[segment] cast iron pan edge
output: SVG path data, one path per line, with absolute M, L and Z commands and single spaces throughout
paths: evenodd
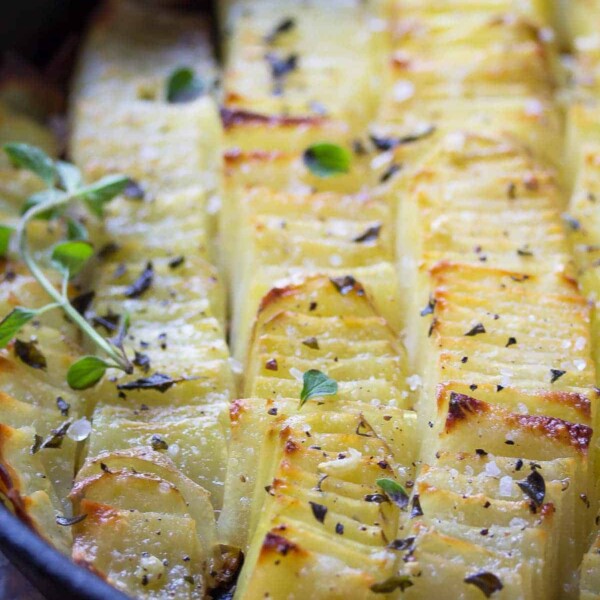
M 49 600 L 132 600 L 88 570 L 74 563 L 67 557 L 60 553 L 0 504 L 0 548 L 31 583 Z

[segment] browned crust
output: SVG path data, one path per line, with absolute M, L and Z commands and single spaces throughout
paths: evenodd
M 508 413 L 508 418 L 510 423 L 532 430 L 541 432 L 547 436 L 556 439 L 566 439 L 570 445 L 585 454 L 587 452 L 593 431 L 591 427 L 583 424 L 573 423 L 556 418 L 540 416 L 526 415 L 519 415 L 512 413 Z
M 302 125 L 320 125 L 327 120 L 320 116 L 290 116 L 270 115 L 258 113 L 241 109 L 235 109 L 222 107 L 220 112 L 223 125 L 225 129 L 230 129 L 237 126 L 250 125 L 274 127 L 294 127 Z
M 298 554 L 305 554 L 298 545 L 277 533 L 270 531 L 266 535 L 263 541 L 260 553 L 259 562 L 263 560 L 267 560 L 271 558 L 275 555 L 286 556 L 291 553 Z
M 224 152 L 224 160 L 226 167 L 233 167 L 248 161 L 261 162 L 274 162 L 280 159 L 284 159 L 290 156 L 280 151 L 268 151 L 258 150 L 244 151 L 238 148 L 230 148 Z
M 479 414 L 485 412 L 489 405 L 467 395 L 454 392 L 450 392 L 450 396 L 448 412 L 445 427 L 446 432 L 451 431 L 458 422 L 463 420 L 467 420 L 471 414 Z
M 466 270 L 477 271 L 493 275 L 497 275 L 511 277 L 523 278 L 527 280 L 533 280 L 537 278 L 535 275 L 527 274 L 509 270 L 473 264 L 458 263 L 447 260 L 441 260 L 430 266 L 428 270 L 431 277 L 434 278 L 441 276 L 444 272 L 461 272 Z
M 35 525 L 28 512 L 26 499 L 22 497 L 19 489 L 15 486 L 11 472 L 10 466 L 4 462 L 3 458 L 0 457 L 0 494 L 7 498 L 11 505 L 14 513 L 18 518 L 33 530 L 39 533 Z
M 246 401 L 241 399 L 237 399 L 232 402 L 229 409 L 230 421 L 232 426 L 238 425 L 243 415 L 247 410 L 248 407 Z
M 574 423 L 553 417 L 516 414 L 494 406 L 494 410 L 502 418 L 507 425 L 516 429 L 522 429 L 541 434 L 545 436 L 568 444 L 583 454 L 587 453 L 593 431 L 591 427 L 578 423 Z M 492 411 L 492 405 L 460 393 L 450 392 L 449 404 L 445 424 L 445 433 L 450 433 L 462 421 L 468 421 L 472 415 L 481 415 Z M 446 395 L 443 385 L 438 390 L 438 406 L 442 406 Z

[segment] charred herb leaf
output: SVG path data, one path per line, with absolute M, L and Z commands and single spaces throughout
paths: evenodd
M 312 174 L 322 178 L 326 178 L 349 172 L 351 160 L 351 155 L 349 151 L 336 144 L 324 142 L 311 145 L 303 152 L 303 162 Z
M 30 454 L 35 454 L 39 451 L 46 448 L 61 448 L 65 436 L 71 424 L 70 419 L 62 424 L 59 428 L 51 430 L 50 434 L 44 439 L 40 436 L 36 434 L 34 444 L 30 450 Z
M 323 523 L 325 519 L 328 510 L 326 506 L 317 503 L 309 500 L 310 507 L 311 506 L 312 512 L 317 521 Z
M 16 355 L 22 362 L 35 369 L 43 370 L 47 370 L 47 362 L 44 355 L 37 346 L 36 341 L 25 342 L 16 338 L 14 345 L 14 350 Z
M 327 396 L 336 394 L 338 390 L 338 383 L 320 371 L 315 369 L 312 369 L 304 373 L 303 378 L 303 387 L 301 391 L 299 409 L 309 400 L 315 397 Z
M 68 415 L 70 408 L 70 404 L 66 402 L 63 398 L 59 396 L 56 400 L 57 407 L 60 411 L 62 416 L 68 416 Z
M 535 469 L 533 469 L 526 479 L 522 481 L 518 481 L 517 484 L 524 493 L 532 500 L 536 507 L 540 507 L 543 504 L 546 490 L 545 485 L 545 481 L 542 475 Z
M 282 34 L 286 33 L 292 30 L 296 25 L 295 20 L 290 17 L 286 17 L 281 20 L 273 29 L 273 30 L 264 37 L 265 42 L 269 44 L 274 43 L 277 38 Z
M 412 548 L 415 540 L 415 536 L 413 536 L 402 539 L 397 539 L 392 541 L 388 546 L 390 548 L 396 550 L 403 551 L 408 550 Z
M 150 260 L 138 278 L 134 283 L 127 287 L 124 293 L 127 298 L 139 298 L 143 293 L 149 289 L 152 284 L 154 275 L 153 263 Z
M 376 484 L 381 488 L 392 501 L 402 509 L 405 509 L 408 505 L 409 497 L 403 486 L 398 482 L 389 478 L 381 478 L 376 480 Z
M 408 575 L 395 575 L 381 582 L 376 583 L 370 586 L 370 590 L 375 593 L 387 594 L 399 589 L 402 591 L 414 585 Z
M 117 388 L 124 391 L 131 390 L 153 389 L 163 393 L 169 389 L 175 384 L 185 380 L 184 378 L 174 379 L 164 374 L 157 372 L 148 377 L 137 379 L 137 380 L 117 385 Z
M 330 278 L 331 282 L 342 295 L 346 295 L 352 291 L 356 291 L 357 295 L 361 296 L 364 295 L 364 290 L 361 285 L 357 282 L 353 276 L 349 275 L 342 277 Z
M 145 196 L 145 191 L 143 187 L 136 181 L 132 179 L 129 179 L 128 182 L 123 191 L 123 193 L 128 199 L 139 200 L 143 200 Z
M 389 151 L 401 145 L 417 142 L 435 133 L 436 127 L 432 125 L 429 125 L 421 131 L 403 136 L 395 137 L 387 137 L 372 135 L 369 136 L 376 149 L 382 151 Z
M 157 434 L 153 434 L 150 440 L 150 444 L 153 450 L 157 451 L 162 450 L 168 450 L 169 447 L 166 441 Z
M 142 369 L 145 373 L 150 369 L 150 358 L 148 355 L 136 351 L 135 356 L 132 363 Z
M 265 55 L 265 58 L 269 65 L 271 70 L 271 75 L 273 82 L 273 95 L 282 95 L 286 77 L 298 67 L 298 55 L 292 53 L 285 57 L 282 57 L 274 53 L 270 52 Z
M 363 243 L 375 241 L 378 239 L 382 228 L 382 224 L 377 224 L 372 226 L 365 230 L 366 231 L 352 240 L 352 241 L 356 243 Z
M 420 499 L 418 493 L 413 496 L 412 502 L 412 506 L 410 514 L 411 519 L 416 517 L 421 516 L 424 514 L 420 503 Z
M 482 323 L 478 323 L 475 325 L 468 331 L 463 335 L 467 336 L 475 336 L 477 335 L 486 333 L 486 329 Z
M 422 316 L 423 317 L 433 313 L 435 309 L 436 303 L 436 299 L 432 296 L 430 294 L 429 300 L 427 306 L 420 311 L 420 316 Z
M 312 349 L 318 350 L 319 349 L 319 345 L 318 341 L 316 337 L 311 337 L 304 339 L 302 342 L 302 344 Z
M 465 583 L 474 585 L 480 589 L 487 598 L 491 597 L 493 593 L 502 589 L 503 589 L 503 585 L 498 577 L 490 572 L 483 571 L 467 576 L 464 580 Z
M 57 515 L 56 520 L 56 524 L 63 526 L 72 526 L 83 521 L 87 517 L 86 513 L 72 517 L 58 516 Z

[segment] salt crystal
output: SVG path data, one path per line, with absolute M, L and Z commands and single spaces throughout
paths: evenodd
M 333 267 L 337 267 L 341 266 L 343 261 L 341 257 L 336 254 L 334 254 L 329 257 L 329 261 L 330 263 Z
M 500 475 L 501 471 L 496 464 L 495 461 L 491 461 L 485 464 L 485 471 L 488 476 L 491 477 L 496 477 Z
M 508 497 L 512 496 L 513 483 L 513 479 L 509 476 L 505 476 L 500 479 L 499 484 L 499 495 L 501 496 Z
M 394 86 L 393 91 L 393 95 L 394 99 L 398 102 L 403 102 L 413 96 L 415 92 L 415 87 L 413 83 L 407 80 L 399 80 Z
M 92 428 L 91 422 L 86 418 L 84 417 L 73 422 L 68 429 L 67 432 L 68 437 L 72 439 L 77 442 L 85 440 L 90 435 Z
M 414 374 L 406 378 L 406 382 L 412 392 L 416 390 L 422 386 L 422 382 L 421 378 L 418 374 Z

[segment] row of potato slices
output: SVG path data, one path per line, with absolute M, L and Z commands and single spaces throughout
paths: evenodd
M 597 118 L 599 57 L 600 42 L 596 33 L 589 24 L 593 22 L 593 16 L 600 12 L 600 4 L 596 2 L 584 3 L 574 1 L 570 25 L 570 43 L 574 51 L 573 74 L 573 86 L 571 90 L 571 105 L 568 112 L 567 147 L 566 159 L 568 174 L 567 178 L 571 192 L 569 210 L 574 226 L 571 235 L 572 247 L 578 270 L 577 274 L 582 290 L 593 306 L 593 339 L 595 356 L 598 357 L 600 338 L 598 314 L 598 294 L 600 290 L 600 280 L 598 274 L 598 245 L 600 241 L 600 223 L 595 206 L 597 194 L 600 194 L 600 146 L 599 142 L 600 122 Z M 594 537 L 583 560 L 581 570 L 581 598 L 588 600 L 600 598 L 600 553 L 598 549 L 600 542 L 600 518 L 595 520 Z M 594 449 L 598 452 L 598 441 Z
M 379 315 L 362 286 L 349 276 L 341 281 L 317 275 L 299 284 L 273 289 L 263 301 L 253 331 L 246 371 L 246 399 L 234 402 L 231 409 L 232 436 L 223 510 L 217 527 L 224 542 L 242 548 L 246 555 L 235 596 L 245 598 L 286 597 L 290 594 L 312 597 L 366 597 L 374 594 L 370 588 L 394 573 L 400 555 L 386 546 L 396 537 L 401 510 L 386 497 L 376 480 L 390 477 L 409 488 L 413 479 L 419 449 L 416 414 L 408 409 L 410 398 L 405 386 L 405 355 L 388 323 Z M 339 382 L 335 396 L 310 400 L 300 408 L 301 374 L 312 367 L 321 370 Z
M 576 594 L 575 572 L 592 511 L 591 462 L 587 456 L 593 416 L 595 370 L 591 359 L 588 309 L 570 277 L 568 248 L 560 218 L 562 208 L 556 174 L 531 158 L 533 154 L 557 165 L 559 155 L 545 150 L 543 140 L 560 139 L 560 124 L 554 109 L 544 98 L 553 87 L 556 76 L 551 47 L 543 51 L 537 27 L 518 18 L 490 19 L 489 5 L 476 3 L 472 18 L 457 21 L 453 2 L 447 8 L 414 6 L 405 13 L 411 24 L 398 39 L 396 73 L 401 77 L 407 98 L 393 98 L 383 112 L 395 126 L 432 112 L 440 98 L 448 98 L 450 124 L 465 108 L 467 95 L 521 95 L 520 101 L 478 99 L 467 105 L 473 114 L 464 123 L 483 123 L 477 130 L 459 124 L 459 133 L 444 131 L 421 142 L 415 168 L 405 176 L 399 213 L 400 277 L 411 299 L 406 306 L 408 351 L 416 358 L 425 383 L 417 409 L 421 422 L 424 464 L 415 485 L 427 523 L 413 525 L 409 532 L 416 537 L 409 561 L 421 577 L 404 595 L 419 594 L 427 577 L 452 561 L 457 572 L 442 581 L 464 597 L 481 592 L 465 584 L 470 573 L 477 571 L 492 575 L 504 586 L 497 596 L 516 597 L 553 597 L 565 581 L 567 594 Z M 533 569 L 523 565 L 532 556 L 516 537 L 489 534 L 497 525 L 520 526 L 537 539 Z M 534 470 L 547 482 L 543 502 L 535 507 L 524 489 Z M 452 39 L 449 52 L 440 54 L 421 31 Z M 455 452 L 477 453 L 479 468 L 469 465 L 466 478 L 460 477 L 462 458 Z M 480 62 L 467 58 L 471 36 L 480 40 L 485 59 Z M 448 502 L 447 510 L 436 504 L 430 519 L 426 506 L 431 490 Z M 551 539 L 565 541 L 569 549 L 561 556 Z M 527 524 L 519 522 L 518 511 L 526 512 L 530 508 Z M 445 552 L 430 537 L 443 536 Z M 543 23 L 543 13 L 528 15 Z M 510 111 L 518 118 L 507 126 Z M 437 76 L 427 78 L 431 66 Z M 476 31 L 488 33 L 478 39 Z
M 392 52 L 389 64 L 389 90 L 380 107 L 384 112 L 397 109 L 398 105 L 417 103 L 430 98 L 463 98 L 495 96 L 522 97 L 551 92 L 560 76 L 551 34 L 545 35 L 541 28 L 548 24 L 550 2 L 537 7 L 509 0 L 489 2 L 416 3 L 397 0 L 392 8 Z M 430 44 L 431 39 L 435 39 L 437 44 Z
M 208 48 L 207 23 L 189 17 L 126 2 L 109 2 L 94 22 L 81 57 L 74 90 L 72 156 L 90 179 L 119 170 L 137 181 L 133 193 L 115 200 L 107 210 L 101 256 L 94 274 L 92 312 L 100 323 L 114 324 L 115 315 L 129 314 L 131 323 L 123 344 L 129 355 L 137 357 L 134 375 L 105 378 L 89 395 L 96 404 L 87 452 L 89 457 L 79 473 L 71 496 L 78 514 L 88 515 L 74 527 L 73 559 L 103 574 L 113 585 L 137 597 L 201 598 L 216 584 L 222 558 L 216 538 L 214 511 L 221 508 L 228 442 L 227 405 L 236 389 L 224 336 L 225 296 L 214 262 L 215 225 L 209 205 L 216 192 L 220 167 L 220 117 L 208 96 L 185 104 L 168 104 L 165 97 L 166 79 L 178 68 L 191 65 L 207 76 L 207 90 L 216 69 Z M 147 389 L 135 385 L 159 373 L 168 377 L 168 385 Z
M 224 265 L 232 292 L 232 340 L 235 357 L 245 360 L 250 331 L 260 300 L 273 286 L 282 285 L 310 273 L 324 273 L 337 278 L 353 273 L 371 294 L 379 310 L 394 326 L 398 326 L 397 283 L 392 264 L 394 210 L 388 185 L 372 190 L 386 169 L 371 167 L 369 157 L 353 153 L 350 173 L 327 179 L 313 175 L 303 162 L 303 152 L 312 144 L 326 141 L 340 144 L 352 151 L 352 143 L 376 113 L 379 62 L 384 56 L 376 30 L 377 3 L 337 0 L 324 6 L 291 2 L 247 2 L 243 0 L 221 3 L 225 59 L 223 121 L 225 132 L 225 190 L 221 221 Z M 278 75 L 278 65 L 291 61 L 285 73 Z
M 57 525 L 55 517 L 72 514 L 67 498 L 74 472 L 77 443 L 66 435 L 66 428 L 85 412 L 84 398 L 68 389 L 65 382 L 66 370 L 80 352 L 76 331 L 58 311 L 50 311 L 28 325 L 0 355 L 0 465 L 2 472 L 1 495 L 6 506 L 64 553 L 69 553 L 72 541 L 70 528 Z M 48 303 L 48 297 L 21 263 L 11 259 L 2 259 L 0 295 L 0 315 L 5 316 L 16 306 L 39 308 Z M 14 227 L 19 219 L 23 204 L 30 195 L 43 189 L 40 181 L 31 173 L 13 168 L 3 151 L 0 160 L 0 222 Z M 51 133 L 26 115 L 15 113 L 0 103 L 0 145 L 10 142 L 21 141 L 41 147 L 51 156 L 57 155 L 57 144 Z M 46 248 L 64 235 L 60 228 L 43 221 L 35 221 L 29 229 L 35 258 L 48 267 Z M 56 272 L 48 268 L 46 275 L 56 283 L 60 283 Z

